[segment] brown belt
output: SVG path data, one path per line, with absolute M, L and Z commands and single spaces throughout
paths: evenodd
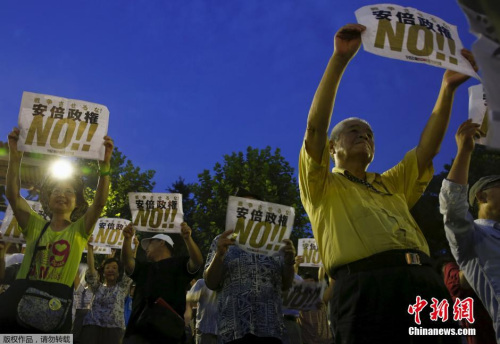
M 341 266 L 337 268 L 333 269 L 331 276 L 336 279 L 358 272 L 366 271 L 391 267 L 408 266 L 422 266 L 420 265 L 432 266 L 432 259 L 425 253 L 418 250 L 397 249 L 399 250 L 391 250 L 382 252 Z

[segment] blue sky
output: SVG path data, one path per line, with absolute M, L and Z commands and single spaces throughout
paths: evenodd
M 19 1 L 8 0 L 0 2 L 0 135 L 3 142 L 17 121 L 22 92 L 29 91 L 105 104 L 110 110 L 109 134 L 123 153 L 142 169 L 156 169 L 156 191 L 161 192 L 180 176 L 191 182 L 197 180 L 197 174 L 221 161 L 224 154 L 245 150 L 247 146 L 280 148 L 286 159 L 296 168 L 310 103 L 333 48 L 333 35 L 344 23 L 355 22 L 354 11 L 360 7 L 378 3 L 374 1 L 293 0 L 251 1 L 236 0 L 202 1 L 155 0 Z M 444 70 L 429 66 L 379 57 L 360 50 L 347 69 L 340 86 L 332 122 L 355 115 L 364 118 L 371 123 L 375 133 L 376 158 L 368 170 L 381 172 L 395 164 L 415 145 L 435 102 Z M 464 46 L 470 47 L 475 38 L 468 32 L 468 25 L 455 0 L 392 2 L 412 7 L 437 16 L 456 26 Z M 467 88 L 479 82 L 470 80 L 457 91 L 450 128 L 435 163 L 435 171 L 439 173 L 455 154 L 454 131 L 467 117 L 468 101 Z

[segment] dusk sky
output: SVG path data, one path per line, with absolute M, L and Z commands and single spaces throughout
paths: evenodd
M 380 3 L 375 1 L 293 0 L 255 1 L 228 0 L 210 1 L 204 0 L 30 1 L 2 1 L 0 5 L 0 140 L 6 141 L 8 133 L 17 123 L 22 91 L 28 91 L 105 104 L 110 110 L 109 133 L 118 148 L 141 169 L 155 169 L 156 192 L 162 192 L 181 175 L 188 182 L 197 181 L 197 174 L 221 161 L 224 154 L 246 150 L 247 146 L 280 148 L 284 157 L 297 169 L 298 156 L 305 130 L 308 111 L 315 91 L 333 49 L 333 35 L 343 24 L 356 21 L 354 13 L 359 7 Z M 376 158 L 368 170 L 382 172 L 396 163 L 416 144 L 436 100 L 444 69 L 376 56 L 361 50 L 349 66 L 340 85 L 332 122 L 351 116 L 362 117 L 370 122 L 375 133 Z M 454 0 L 412 0 L 392 3 L 416 8 L 456 25 L 464 46 L 469 48 L 475 39 L 469 31 L 465 17 Z M 454 132 L 467 117 L 468 105 L 467 88 L 480 82 L 470 80 L 457 91 L 449 130 L 435 164 L 435 171 L 439 173 L 455 154 Z

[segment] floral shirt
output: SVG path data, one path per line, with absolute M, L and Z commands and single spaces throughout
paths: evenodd
M 99 281 L 99 277 L 97 273 L 93 274 L 88 270 L 86 274 L 87 282 L 94 294 L 94 299 L 90 310 L 84 320 L 83 325 L 94 325 L 109 328 L 120 328 L 125 329 L 124 310 L 124 302 L 126 297 L 129 293 L 130 286 L 132 281 L 129 277 L 124 274 L 121 280 L 115 285 L 111 287 L 107 287 Z
M 236 246 L 230 246 L 223 260 L 225 274 L 220 287 L 217 291 L 218 321 L 218 343 L 226 343 L 243 337 L 247 334 L 252 334 L 259 337 L 272 337 L 282 339 L 284 328 L 282 310 L 282 273 L 284 265 L 282 256 L 273 257 L 246 252 Z M 212 243 L 206 264 L 205 269 L 210 265 L 216 252 L 218 235 Z

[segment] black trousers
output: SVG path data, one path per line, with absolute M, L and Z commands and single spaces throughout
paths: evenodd
M 335 342 L 345 344 L 360 343 L 461 343 L 459 335 L 440 335 L 432 336 L 410 335 L 412 328 L 433 328 L 453 329 L 457 334 L 459 325 L 453 321 L 453 303 L 442 279 L 432 267 L 424 265 L 404 265 L 387 268 L 380 268 L 343 275 L 336 282 L 331 303 L 331 319 L 334 332 Z M 449 305 L 448 322 L 443 322 L 441 318 L 436 321 L 431 321 L 430 317 L 432 298 L 448 301 Z M 415 324 L 415 315 L 409 314 L 408 307 L 416 303 L 417 295 L 428 303 L 420 313 L 421 325 Z

